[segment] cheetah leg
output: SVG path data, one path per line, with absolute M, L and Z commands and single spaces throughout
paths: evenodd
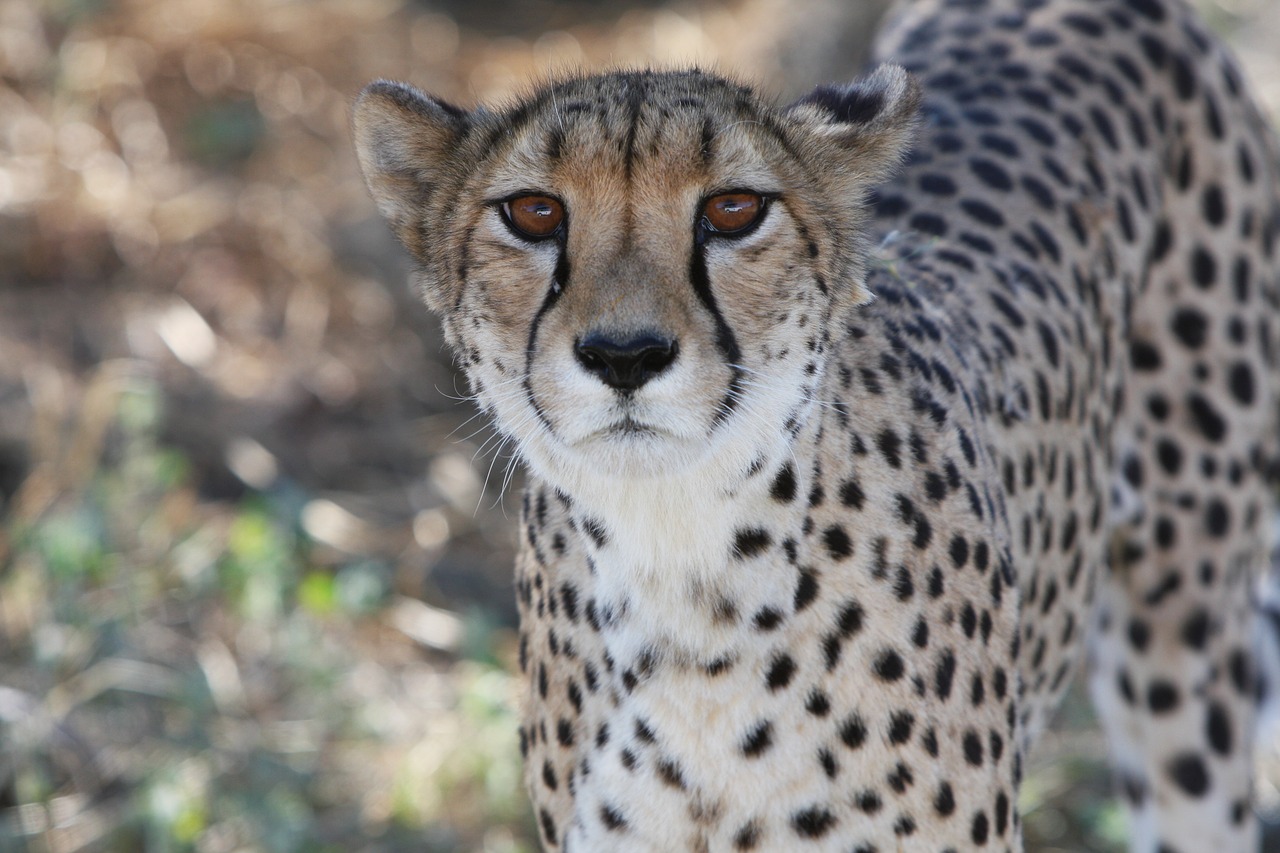
M 1114 769 L 1131 817 L 1131 849 L 1136 853 L 1257 850 L 1258 834 L 1250 803 L 1252 768 L 1251 745 L 1256 708 L 1252 658 L 1253 634 L 1252 579 L 1263 558 L 1257 536 L 1239 528 L 1231 538 L 1219 535 L 1222 508 L 1243 528 L 1249 511 L 1238 493 L 1232 498 L 1207 498 L 1203 503 L 1151 498 L 1141 519 L 1117 533 L 1110 568 L 1100 579 L 1096 628 L 1091 649 L 1091 691 L 1109 740 Z

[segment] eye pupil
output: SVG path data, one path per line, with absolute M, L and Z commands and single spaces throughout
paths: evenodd
M 702 211 L 702 222 L 712 233 L 729 236 L 743 234 L 759 222 L 765 210 L 765 199 L 756 193 L 739 192 L 722 194 L 710 198 L 705 204 Z
M 543 239 L 555 235 L 559 230 L 564 220 L 564 209 L 561 202 L 548 196 L 530 195 L 517 197 L 503 203 L 501 207 L 508 226 L 519 235 L 528 239 Z

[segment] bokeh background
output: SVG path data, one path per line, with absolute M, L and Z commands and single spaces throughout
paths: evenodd
M 511 555 L 519 474 L 503 445 L 474 414 L 436 327 L 407 284 L 407 261 L 375 214 L 356 172 L 348 134 L 348 105 L 362 84 L 379 76 L 403 79 L 463 104 L 512 98 L 531 78 L 568 67 L 709 62 L 787 96 L 857 70 L 885 0 L 685 0 L 673 3 L 571 0 L 0 0 L 0 852 L 534 851 L 537 840 L 522 792 L 513 713 Z M 1077 692 L 1036 758 L 1023 796 L 1031 851 L 1120 851 L 1124 818 L 1108 797 L 1103 748 Z M 1201 0 L 1212 26 L 1235 44 L 1273 115 L 1280 106 L 1280 11 L 1271 0 Z M 1264 809 L 1280 814 L 1274 769 L 1260 773 Z

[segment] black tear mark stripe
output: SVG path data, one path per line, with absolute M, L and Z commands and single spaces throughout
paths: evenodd
M 565 244 L 561 241 L 557 244 L 558 250 L 553 277 L 553 282 L 532 321 L 527 342 L 523 386 L 528 402 L 541 423 L 554 436 L 555 429 L 538 402 L 531 384 L 531 370 L 537 342 L 538 331 L 542 318 L 558 301 L 568 283 L 570 275 L 570 265 Z
M 735 335 L 719 309 L 710 287 L 705 258 L 705 248 L 694 239 L 689 268 L 690 281 L 695 293 L 713 319 L 716 328 L 715 341 L 716 346 L 732 372 L 730 381 L 713 419 L 713 430 L 723 424 L 736 408 L 743 377 L 742 370 L 738 367 L 741 357 L 741 351 Z

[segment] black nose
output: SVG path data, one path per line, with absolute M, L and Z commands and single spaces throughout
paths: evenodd
M 677 354 L 677 342 L 651 333 L 644 333 L 626 340 L 619 340 L 606 333 L 592 333 L 575 343 L 575 353 L 580 365 L 614 389 L 624 392 L 634 391 L 662 372 L 674 362 Z

